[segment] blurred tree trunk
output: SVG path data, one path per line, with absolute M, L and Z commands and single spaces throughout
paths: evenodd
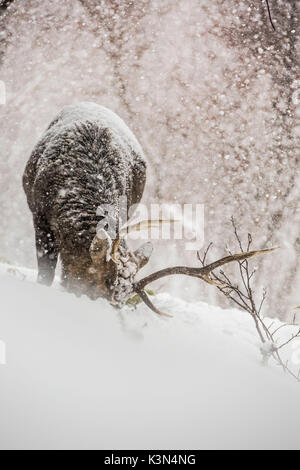
M 272 18 L 276 31 L 273 30 L 269 20 L 267 7 L 265 2 L 251 2 L 245 6 L 239 0 L 235 0 L 224 7 L 224 14 L 229 15 L 231 10 L 238 15 L 239 21 L 231 24 L 229 28 L 224 27 L 223 32 L 228 45 L 240 51 L 242 61 L 246 64 L 245 57 L 250 58 L 252 67 L 248 69 L 248 81 L 254 80 L 263 73 L 266 77 L 270 76 L 273 83 L 270 99 L 273 112 L 273 116 L 269 123 L 270 129 L 269 140 L 264 150 L 263 158 L 257 154 L 257 161 L 262 160 L 260 192 L 257 199 L 257 203 L 268 198 L 266 218 L 267 223 L 266 244 L 271 243 L 280 232 L 284 244 L 294 250 L 294 261 L 290 266 L 290 271 L 284 277 L 279 271 L 280 286 L 288 299 L 293 287 L 295 277 L 300 267 L 300 249 L 299 228 L 295 227 L 299 218 L 300 195 L 299 190 L 299 136 L 296 130 L 299 125 L 299 113 L 293 101 L 294 90 L 299 87 L 299 48 L 297 51 L 297 41 L 299 37 L 299 16 L 300 10 L 298 1 L 280 0 L 270 3 Z
M 128 65 L 127 61 L 129 57 L 137 76 L 142 74 L 139 63 L 141 58 L 147 49 L 151 46 L 143 29 L 140 25 L 144 18 L 150 14 L 154 15 L 159 13 L 159 15 L 166 14 L 172 5 L 167 3 L 163 8 L 155 11 L 153 7 L 153 2 L 146 0 L 141 0 L 138 2 L 129 2 L 126 0 L 106 0 L 102 1 L 100 6 L 98 0 L 80 0 L 81 4 L 89 13 L 91 19 L 95 26 L 94 30 L 99 40 L 99 47 L 105 50 L 112 68 L 114 77 L 114 83 L 119 98 L 127 119 L 131 127 L 139 128 L 139 119 L 134 109 L 134 98 L 128 82 Z M 152 170 L 155 174 L 155 189 L 153 192 L 157 201 L 161 201 L 162 197 L 161 186 L 161 162 L 156 160 L 154 156 L 148 155 L 152 166 Z M 128 46 L 131 37 L 135 38 L 133 46 L 131 50 Z

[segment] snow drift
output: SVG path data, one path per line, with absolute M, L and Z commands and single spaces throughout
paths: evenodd
M 77 298 L 56 288 L 49 289 L 32 283 L 36 275 L 33 271 L 0 265 L 1 310 L 0 315 L 0 339 L 6 344 L 7 364 L 0 366 L 0 449 L 128 449 L 133 448 L 156 449 L 291 449 L 300 448 L 298 427 L 300 420 L 300 387 L 275 368 L 262 366 L 255 329 L 246 315 L 236 310 L 222 310 L 201 302 L 190 304 L 165 294 L 158 295 L 155 300 L 158 306 L 174 315 L 173 319 L 159 318 L 141 305 L 135 312 L 126 308 L 118 312 L 103 301 L 92 302 L 87 297 Z

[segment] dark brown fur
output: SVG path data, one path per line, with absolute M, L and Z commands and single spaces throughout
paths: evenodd
M 146 180 L 146 164 L 140 145 L 121 120 L 104 108 L 92 103 L 82 103 L 64 109 L 52 123 L 33 151 L 26 167 L 23 180 L 24 188 L 32 215 L 36 236 L 36 244 L 39 282 L 48 285 L 52 284 L 59 254 L 62 262 L 63 283 L 68 289 L 80 294 L 84 293 L 96 298 L 100 296 L 111 297 L 111 290 L 117 275 L 117 269 L 113 261 L 106 262 L 105 257 L 107 246 L 96 239 L 97 226 L 104 217 L 97 215 L 97 207 L 107 204 L 113 206 L 113 217 L 116 221 L 120 216 L 119 203 L 120 197 L 127 197 L 129 208 L 141 200 Z M 91 257 L 91 247 L 96 238 L 94 252 Z

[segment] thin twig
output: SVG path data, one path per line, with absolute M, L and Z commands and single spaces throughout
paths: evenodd
M 292 336 L 290 340 L 287 341 L 283 344 L 276 349 L 279 350 L 283 348 L 289 344 L 294 340 L 295 340 L 295 339 L 300 337 L 300 328 L 297 334 Z
M 293 341 L 300 337 L 300 328 L 298 333 L 281 345 L 277 346 L 275 342 L 275 335 L 282 329 L 288 326 L 294 325 L 282 325 L 272 333 L 273 321 L 269 327 L 261 316 L 264 304 L 267 298 L 267 292 L 264 288 L 262 298 L 258 307 L 256 306 L 255 293 L 252 287 L 252 283 L 256 270 L 251 272 L 249 262 L 247 258 L 238 260 L 241 283 L 241 287 L 232 281 L 228 275 L 222 269 L 218 275 L 215 270 L 211 274 L 211 278 L 218 283 L 218 290 L 240 308 L 250 314 L 253 319 L 258 334 L 263 345 L 270 341 L 271 346 L 270 353 L 262 352 L 265 364 L 272 357 L 276 364 L 281 367 L 283 371 L 291 376 L 295 379 L 300 382 L 300 373 L 297 375 L 290 369 L 288 361 L 284 362 L 279 352 Z M 234 218 L 231 219 L 236 240 L 242 253 L 245 252 L 242 241 L 237 228 Z M 211 246 L 206 250 L 203 259 L 199 254 L 198 258 L 204 268 L 208 252 Z M 247 253 L 251 247 L 252 241 L 252 236 L 248 233 Z M 229 248 L 227 251 L 233 256 Z M 296 320 L 294 316 L 294 324 Z
M 272 19 L 271 8 L 270 10 L 269 0 L 266 0 L 267 7 L 269 19 L 271 24 L 274 31 L 276 31 L 276 29 Z

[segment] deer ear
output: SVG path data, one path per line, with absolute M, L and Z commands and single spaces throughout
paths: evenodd
M 138 265 L 138 269 L 142 268 L 148 263 L 151 256 L 153 252 L 153 246 L 151 242 L 147 242 L 137 249 L 134 253 L 134 255 L 137 261 Z
M 112 247 L 112 240 L 104 229 L 100 229 L 97 233 L 91 245 L 90 250 L 90 255 L 94 264 L 102 264 L 109 261 L 111 253 Z

